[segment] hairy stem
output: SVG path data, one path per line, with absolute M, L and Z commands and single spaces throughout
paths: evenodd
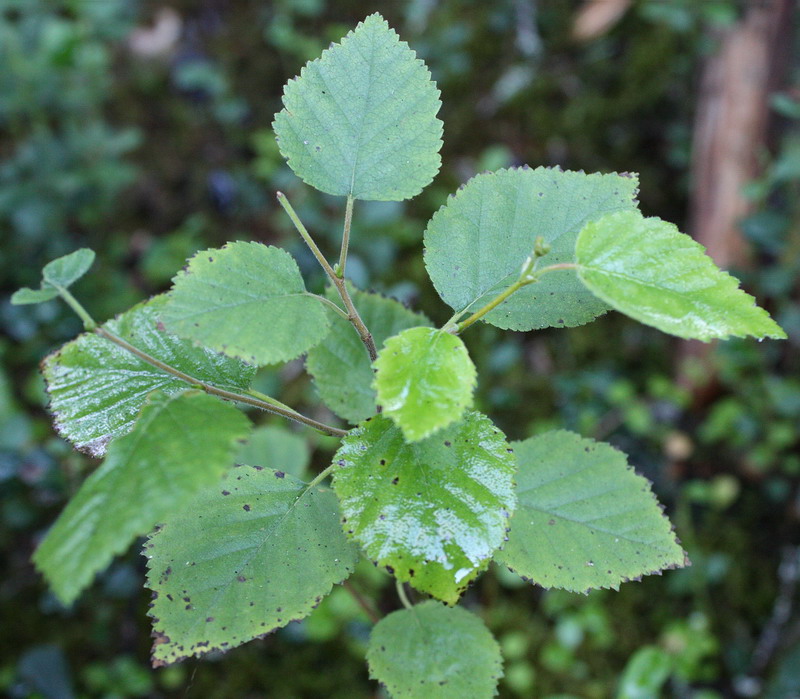
M 405 591 L 404 584 L 400 581 L 396 579 L 396 587 L 397 593 L 403 605 L 407 609 L 413 609 L 413 605 L 410 601 Z
M 334 270 L 321 252 L 283 193 L 278 192 L 276 196 L 300 235 L 306 243 L 336 288 L 347 310 L 347 318 L 357 331 L 370 356 L 370 360 L 374 361 L 377 357 L 377 350 L 373 338 L 354 305 L 347 289 L 345 279 Z M 352 203 L 349 207 L 350 218 L 352 216 Z M 346 225 L 346 231 L 349 240 L 349 226 Z M 340 271 L 343 275 L 343 268 L 340 264 Z
M 344 279 L 346 262 L 349 246 L 350 231 L 351 227 L 353 210 L 354 199 L 352 195 L 348 195 L 346 203 L 345 217 L 344 221 L 342 241 L 339 261 L 338 276 Z
M 232 401 L 248 404 L 268 412 L 279 415 L 314 428 L 326 434 L 337 436 L 344 436 L 348 432 L 325 424 L 303 415 L 281 404 L 277 401 L 267 401 L 252 395 L 240 394 L 213 386 L 191 376 L 149 355 L 115 334 L 101 326 L 95 328 L 95 332 L 100 336 L 112 342 L 151 365 L 186 382 L 186 383 L 207 393 Z

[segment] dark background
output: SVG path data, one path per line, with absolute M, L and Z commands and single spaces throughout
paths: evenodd
M 14 697 L 380 697 L 362 659 L 370 624 L 346 591 L 338 588 L 310 618 L 232 652 L 155 671 L 149 668 L 148 598 L 138 546 L 116 561 L 70 610 L 61 608 L 30 564 L 31 552 L 95 462 L 71 450 L 51 429 L 37 362 L 81 330 L 78 321 L 59 302 L 12 308 L 7 296 L 21 285 L 36 285 L 44 262 L 84 245 L 96 249 L 99 261 L 74 291 L 96 318 L 106 318 L 161 290 L 193 251 L 239 238 L 283 245 L 297 257 L 313 289 L 324 281 L 273 199 L 283 189 L 328 254 L 337 250 L 344 202 L 309 190 L 289 171 L 278 154 L 270 126 L 285 81 L 370 12 L 379 10 L 428 64 L 443 94 L 443 170 L 422 195 L 406 203 L 357 203 L 348 273 L 358 285 L 394 295 L 442 323 L 450 315 L 426 277 L 420 248 L 425 222 L 459 184 L 481 170 L 526 163 L 592 171 L 639 171 L 642 211 L 673 221 L 706 245 L 719 264 L 734 271 L 789 332 L 789 342 L 733 341 L 708 347 L 681 342 L 612 314 L 579 329 L 510 334 L 479 326 L 465 336 L 480 373 L 478 405 L 514 440 L 561 425 L 619 446 L 654 485 L 693 561 L 693 567 L 584 596 L 541 590 L 493 568 L 464 597 L 499 638 L 507 660 L 502 697 L 674 696 L 679 697 L 800 697 L 800 615 L 798 604 L 800 490 L 800 304 L 797 281 L 800 264 L 800 93 L 796 4 L 790 0 L 600 0 L 585 3 L 562 0 L 413 0 L 406 2 L 203 0 L 0 0 L 0 544 L 0 691 Z M 308 414 L 332 421 L 298 362 L 261 372 L 258 386 Z M 388 577 L 366 565 L 352 580 L 387 613 L 399 605 Z M 333 443 L 314 438 L 314 467 L 324 467 Z

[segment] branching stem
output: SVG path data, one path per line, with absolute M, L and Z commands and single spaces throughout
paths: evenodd
M 94 329 L 97 334 L 114 343 L 151 365 L 184 381 L 190 385 L 205 392 L 228 400 L 247 404 L 271 413 L 280 415 L 286 418 L 314 428 L 326 434 L 337 436 L 344 436 L 348 433 L 343 430 L 330 426 L 303 415 L 272 399 L 267 401 L 253 395 L 241 394 L 216 387 L 193 377 L 163 362 L 140 350 L 120 337 L 101 326 Z
M 278 192 L 276 196 L 300 235 L 306 243 L 336 288 L 345 306 L 347 313 L 347 318 L 357 331 L 370 356 L 370 360 L 374 361 L 377 357 L 377 350 L 372 336 L 360 316 L 351 299 L 344 277 L 339 275 L 328 262 L 313 240 L 286 197 L 282 192 Z M 348 198 L 348 209 L 350 218 L 352 218 L 352 205 L 351 198 Z M 346 232 L 349 241 L 349 228 L 346 211 Z M 343 239 L 343 252 L 346 259 L 346 251 L 345 242 Z M 343 267 L 340 262 L 339 271 L 343 276 Z
M 213 386 L 187 374 L 146 353 L 97 323 L 86 310 L 68 290 L 62 287 L 57 287 L 60 295 L 83 321 L 87 331 L 93 331 L 98 335 L 112 342 L 147 363 L 207 393 L 232 401 L 248 404 L 271 413 L 279 415 L 314 428 L 326 434 L 336 436 L 344 436 L 348 433 L 343 430 L 330 426 L 298 413 L 281 402 L 252 390 L 248 390 L 247 394 L 240 394 Z
M 453 329 L 456 334 L 460 333 L 499 305 L 517 291 L 527 285 L 538 282 L 544 274 L 554 271 L 573 269 L 578 266 L 573 263 L 561 263 L 549 266 L 535 272 L 535 258 L 529 260 L 523 268 L 520 278 L 488 303 L 461 322 L 455 325 L 447 324 L 446 328 Z

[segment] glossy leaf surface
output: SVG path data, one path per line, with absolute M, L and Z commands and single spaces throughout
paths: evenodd
M 586 174 L 542 167 L 537 169 L 519 168 L 481 174 L 473 178 L 433 215 L 425 232 L 425 260 L 428 272 L 440 296 L 456 311 L 474 312 L 495 298 L 517 280 L 523 265 L 532 252 L 536 238 L 540 236 L 552 249 L 539 262 L 539 267 L 574 261 L 576 237 L 585 224 L 610 212 L 635 209 L 638 178 L 611 174 Z M 547 327 L 570 327 L 587 323 L 606 311 L 608 307 L 581 284 L 574 271 L 545 275 L 540 282 L 523 287 L 484 317 L 486 322 L 505 329 L 524 330 Z
M 621 582 L 666 569 L 683 567 L 688 561 L 646 480 L 633 471 L 623 454 L 607 444 L 583 438 L 575 433 L 560 430 L 543 434 L 513 445 L 519 463 L 518 486 L 519 507 L 512 520 L 509 540 L 494 558 L 519 574 L 546 588 L 555 587 L 577 592 L 603 587 L 616 589 Z
M 242 445 L 235 457 L 235 462 L 252 466 L 265 466 L 291 475 L 302 480 L 306 479 L 310 458 L 310 454 L 307 442 L 303 437 L 283 427 L 271 425 L 255 428 L 251 433 L 246 444 Z
M 45 575 L 57 596 L 65 604 L 70 604 L 115 555 L 126 550 L 135 537 L 148 533 L 155 525 L 181 506 L 198 489 L 216 482 L 231 464 L 237 442 L 245 438 L 249 429 L 248 419 L 232 405 L 197 390 L 171 395 L 160 392 L 152 394 L 144 406 L 132 432 L 112 442 L 104 463 L 84 483 L 58 519 L 34 555 L 35 566 Z
M 436 116 L 441 104 L 438 91 L 426 66 L 397 35 L 377 12 L 368 17 L 343 39 L 303 68 L 300 75 L 285 86 L 283 98 L 284 109 L 275 116 L 274 127 L 281 152 L 294 172 L 308 184 L 326 193 L 366 200 L 398 201 L 415 196 L 433 179 L 440 167 L 442 123 Z
M 351 323 L 329 309 L 330 331 L 323 341 L 308 352 L 306 366 L 324 403 L 336 414 L 354 424 L 362 421 L 376 413 L 376 392 L 372 386 L 373 370 L 366 348 Z M 376 346 L 380 349 L 386 339 L 408 328 L 423 325 L 427 326 L 431 323 L 424 315 L 410 311 L 398 301 L 378 294 L 352 290 L 351 297 L 360 315 L 373 336 Z M 338 300 L 338 294 L 329 293 L 329 298 Z
M 716 338 L 755 336 L 783 339 L 786 335 L 765 310 L 757 306 L 754 298 L 740 289 L 738 280 L 717 267 L 701 245 L 669 223 L 655 217 L 646 218 L 637 212 L 624 212 L 608 216 L 587 225 L 577 239 L 576 254 L 579 278 L 593 293 L 617 310 L 641 322 L 682 338 L 709 341 Z
M 502 674 L 502 659 L 499 646 L 490 632 L 478 617 L 460 606 L 450 608 L 433 601 L 427 601 L 412 608 L 393 612 L 379 622 L 372 631 L 367 652 L 367 659 L 371 676 L 385 686 L 393 697 L 424 697 L 428 699 L 487 699 L 495 696 L 498 681 Z
M 342 506 L 345 530 L 360 543 L 370 558 L 402 580 L 451 604 L 455 602 L 468 583 L 486 566 L 494 550 L 503 542 L 510 515 L 515 508 L 514 477 L 516 461 L 504 436 L 485 416 L 473 412 L 465 415 L 463 420 L 422 441 L 409 444 L 404 440 L 401 430 L 389 419 L 380 415 L 367 420 L 348 434 L 334 458 L 335 467 L 333 484 Z
M 228 650 L 309 614 L 333 585 L 347 578 L 357 560 L 357 552 L 341 532 L 340 514 L 335 495 L 323 486 L 308 490 L 306 484 L 280 471 L 243 466 L 233 469 L 222 482 L 202 491 L 181 511 L 168 518 L 163 527 L 146 543 L 145 554 L 149 558 L 148 585 L 153 591 L 154 665 L 163 665 L 215 650 Z
M 223 353 L 260 366 L 294 359 L 322 340 L 328 329 L 328 320 L 320 300 L 308 294 L 296 263 L 290 254 L 282 249 L 257 243 L 240 241 L 227 244 L 223 248 L 203 251 L 192 257 L 187 268 L 175 277 L 162 318 L 169 331 Z
M 94 456 L 102 456 L 110 440 L 130 431 L 148 394 L 157 389 L 169 394 L 185 390 L 187 383 L 155 367 L 108 340 L 87 332 L 46 358 L 42 366 L 56 428 L 60 434 Z M 127 311 L 104 325 L 107 329 L 149 355 L 199 380 L 234 392 L 246 390 L 256 371 L 253 367 L 203 348 L 169 334 L 159 327 L 159 316 L 165 305 L 165 296 L 158 296 Z
M 16 305 L 40 303 L 55 298 L 58 294 L 58 288 L 67 288 L 83 276 L 94 262 L 95 254 L 91 249 L 81 248 L 69 254 L 52 261 L 45 266 L 42 271 L 42 281 L 39 289 L 22 288 L 13 294 L 11 302 Z
M 471 403 L 477 376 L 475 367 L 462 340 L 453 334 L 430 328 L 418 327 L 406 330 L 387 340 L 376 361 L 374 385 L 377 391 L 377 399 L 383 410 L 383 414 L 391 418 L 401 429 L 407 441 L 417 441 L 458 420 Z

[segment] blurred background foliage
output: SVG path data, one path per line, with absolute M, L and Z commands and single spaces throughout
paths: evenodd
M 192 252 L 237 238 L 280 244 L 295 254 L 312 287 L 322 288 L 323 278 L 275 204 L 274 192 L 283 189 L 328 253 L 338 249 L 343 202 L 312 191 L 294 177 L 277 152 L 270 124 L 286 80 L 366 15 L 377 8 L 427 62 L 443 93 L 444 168 L 431 187 L 410 203 L 357 203 L 349 270 L 355 284 L 395 296 L 443 322 L 449 315 L 427 279 L 420 252 L 425 222 L 455 188 L 478 171 L 522 164 L 641 173 L 643 212 L 688 225 L 694 121 L 703 65 L 752 4 L 735 0 L 603 0 L 587 4 L 562 0 L 413 0 L 369 6 L 350 0 L 0 0 L 0 425 L 0 692 L 12 697 L 381 697 L 367 677 L 362 657 L 371 623 L 352 595 L 339 587 L 308 619 L 230 653 L 151 671 L 142 560 L 135 549 L 119 559 L 71 609 L 60 608 L 28 561 L 36 544 L 94 463 L 53 434 L 37 362 L 80 331 L 79 322 L 55 301 L 36 307 L 11 307 L 7 295 L 23 284 L 36 284 L 42 263 L 82 245 L 96 249 L 99 263 L 76 290 L 95 317 L 106 318 L 163 289 Z M 797 591 L 800 502 L 800 298 L 800 78 L 796 31 L 784 33 L 784 80 L 768 93 L 769 127 L 765 142 L 751 144 L 760 166 L 745 192 L 749 213 L 736 225 L 750 252 L 750 263 L 735 271 L 791 334 L 788 343 L 727 342 L 697 356 L 677 341 L 611 314 L 584 328 L 513 334 L 482 326 L 466 336 L 480 374 L 479 403 L 514 440 L 560 425 L 614 443 L 652 480 L 694 562 L 688 569 L 582 597 L 533 587 L 493 568 L 464 597 L 498 636 L 507 660 L 502 697 L 800 697 L 800 616 Z M 260 372 L 258 387 L 319 418 L 335 420 L 318 402 L 300 361 Z M 349 584 L 386 613 L 398 606 L 387 576 L 364 563 Z M 336 444 L 330 439 L 302 432 L 312 449 L 311 468 L 320 469 Z

